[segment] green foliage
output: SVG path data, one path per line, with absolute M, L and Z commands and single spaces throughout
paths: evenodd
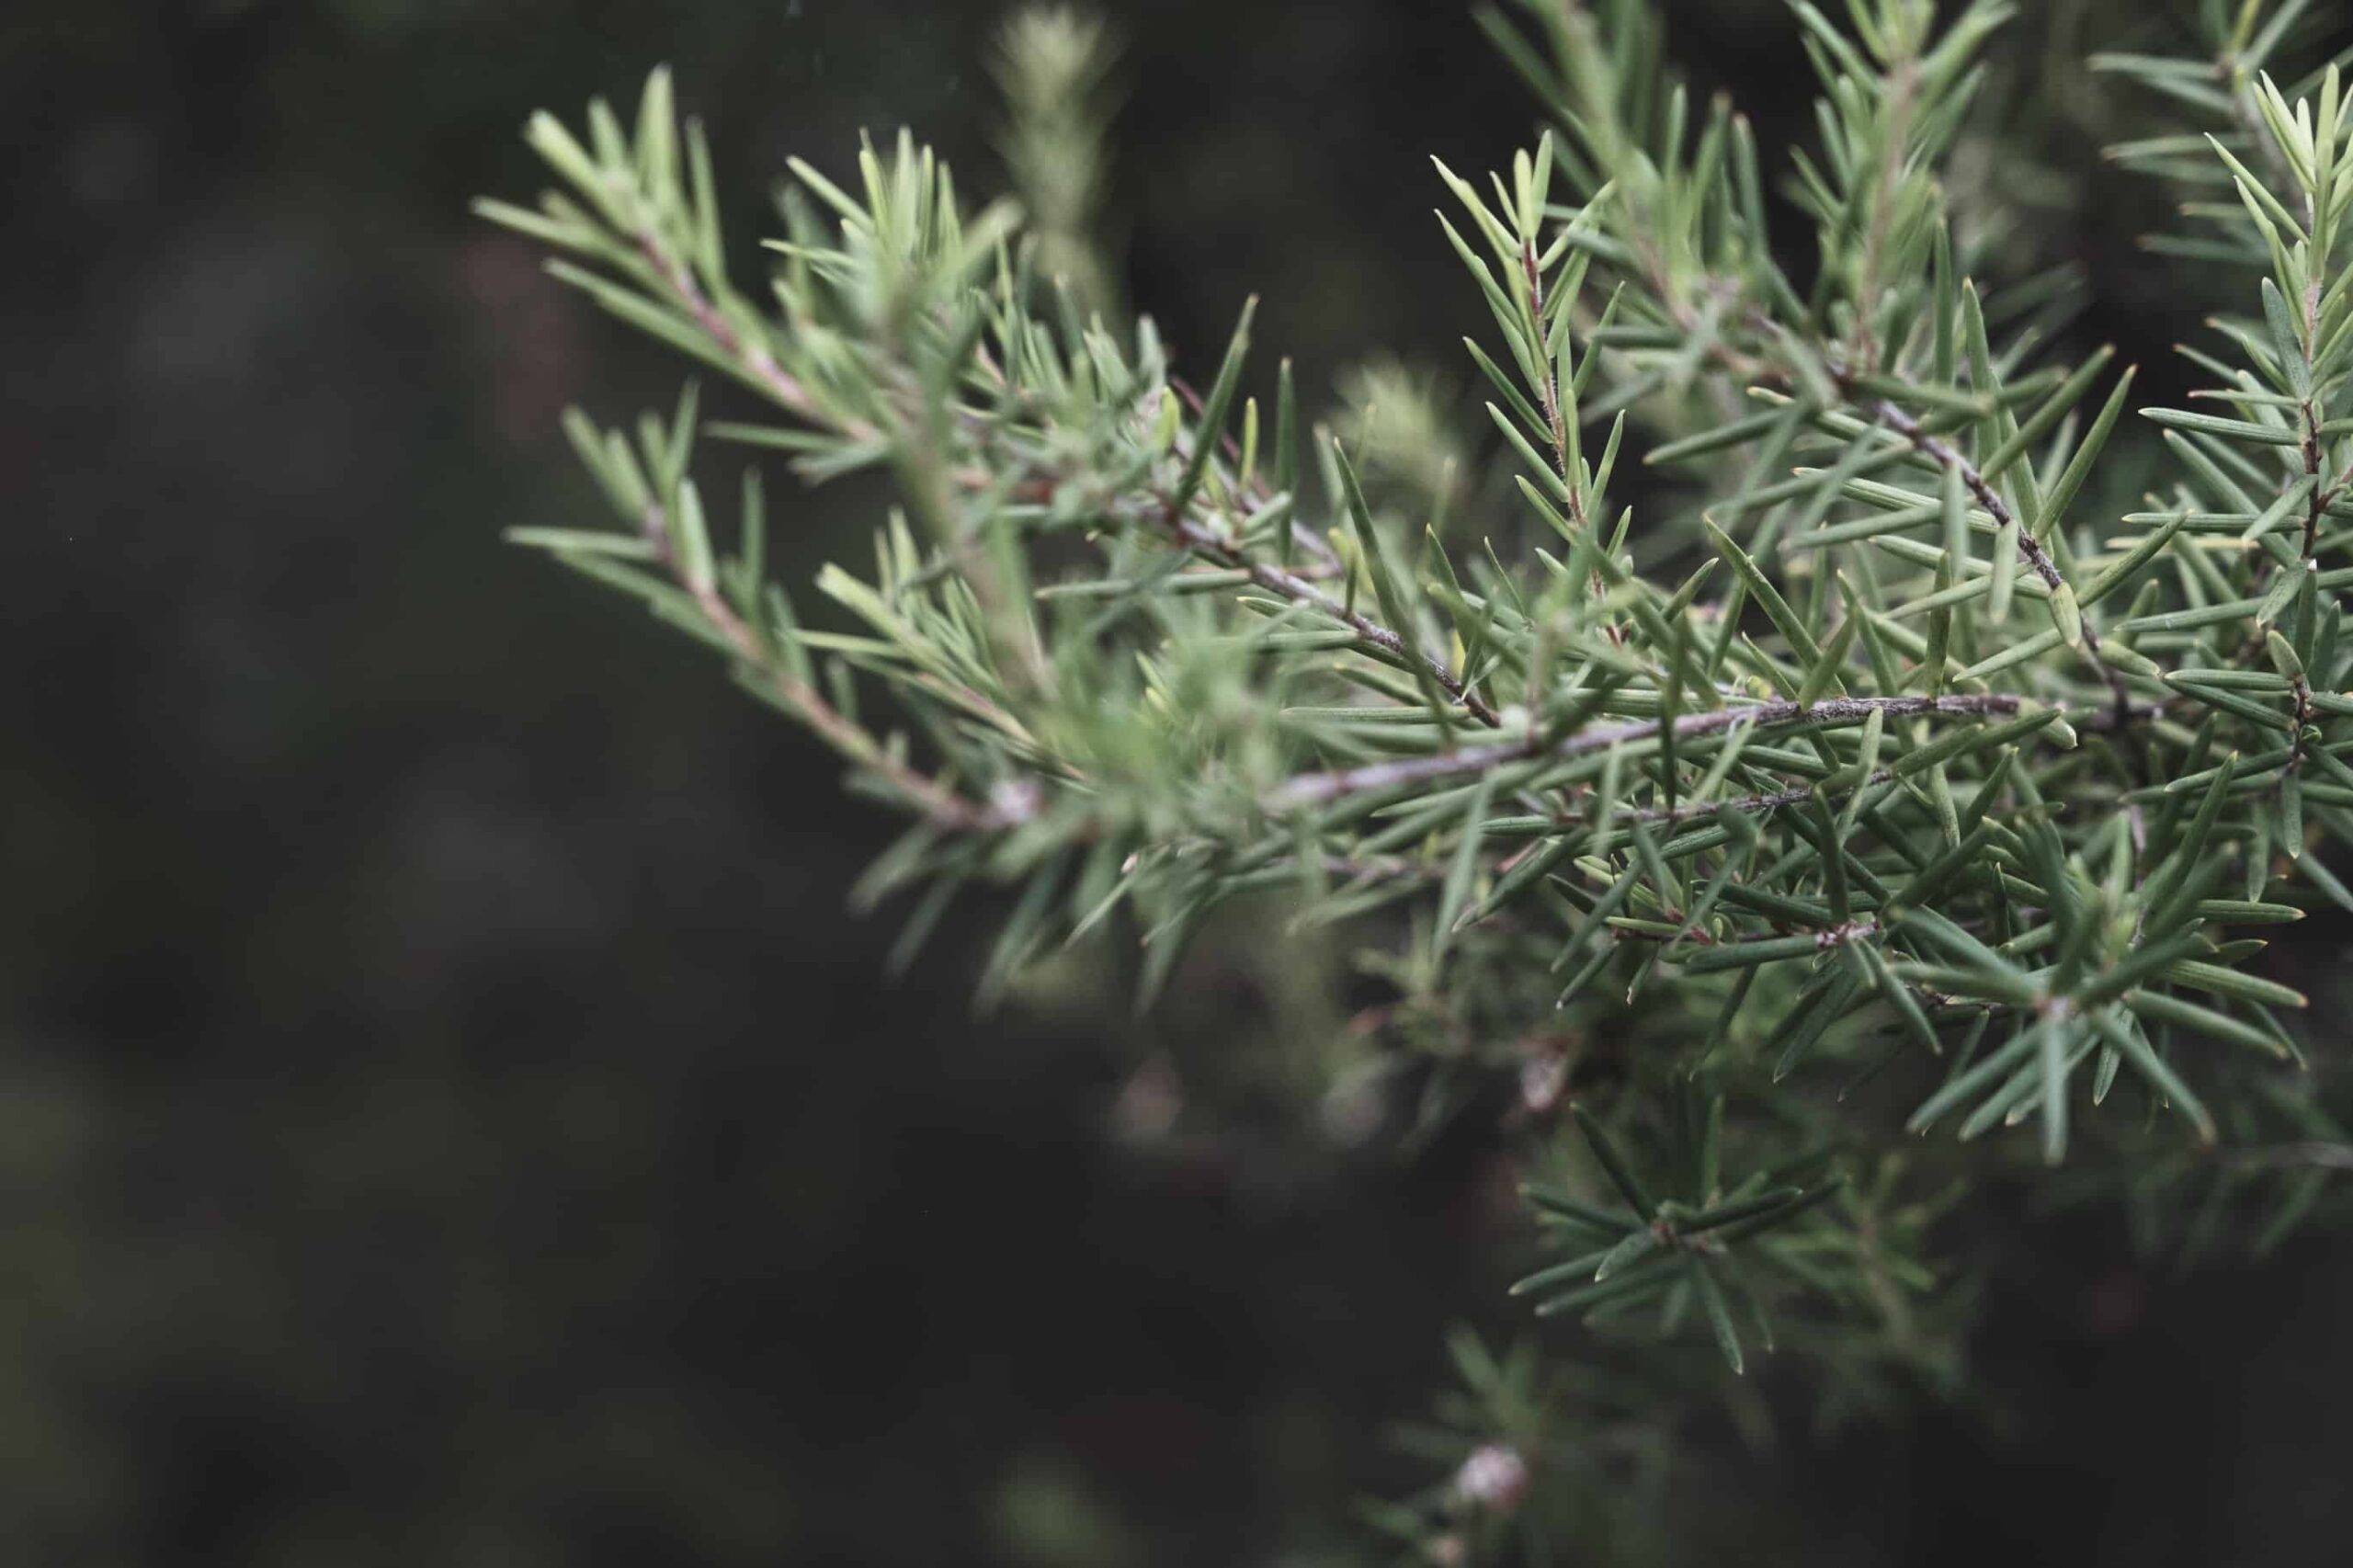
M 1026 227 L 1036 250 L 1040 275 L 1066 283 L 1086 307 L 1117 313 L 1118 294 L 1099 233 L 1107 195 L 1107 154 L 1101 134 L 1114 51 L 1107 28 L 1098 19 L 1062 7 L 1038 7 L 1017 12 L 1006 25 L 995 65 L 1011 112 L 1000 144 L 1008 169 L 1026 199 Z
M 1307 427 L 1287 364 L 1261 406 L 1248 309 L 1205 381 L 1180 380 L 1150 322 L 1121 323 L 1091 234 L 1100 151 L 1070 95 L 1098 89 L 1104 44 L 1073 18 L 1030 19 L 1006 33 L 1011 162 L 1043 229 L 1000 203 L 968 213 L 946 169 L 904 134 L 838 181 L 797 160 L 764 304 L 728 279 L 707 150 L 656 73 L 631 127 L 598 103 L 581 135 L 541 115 L 529 133 L 563 184 L 535 209 L 482 208 L 558 251 L 556 276 L 766 402 L 767 421 L 699 426 L 696 399 L 630 433 L 568 426 L 622 526 L 524 538 L 713 646 L 748 688 L 815 733 L 911 824 L 863 890 L 917 896 L 907 951 L 963 887 L 1010 890 L 984 998 L 1051 949 L 1115 934 L 1136 951 L 1147 1000 L 1220 904 L 1273 895 L 1298 927 L 1347 923 L 1400 1000 L 1390 1043 L 1434 1062 L 1435 1115 L 1469 1114 L 1474 1083 L 1517 1072 L 1531 1112 L 1573 1101 L 1577 1146 L 1537 1144 L 1555 1173 L 1527 1189 L 1551 1244 L 1518 1288 L 1538 1310 L 1713 1345 L 1734 1372 L 1775 1342 L 1775 1321 L 1837 1320 L 1824 1363 L 1949 1366 L 1919 1326 L 1941 1268 L 1922 1255 L 1940 1176 L 2004 1163 L 1960 1146 L 2024 1125 L 2032 1159 L 2092 1174 L 2141 1214 L 2176 1214 L 2222 1171 L 2213 1221 L 2269 1241 L 2324 1201 L 2340 1133 L 2295 1085 L 2301 994 L 2251 968 L 2264 928 L 2353 898 L 2334 864 L 2353 839 L 2353 647 L 2341 630 L 2353 519 L 2353 124 L 2336 67 L 2276 81 L 2308 6 L 2203 5 L 2203 54 L 2096 59 L 2163 101 L 2166 131 L 2113 150 L 2127 168 L 2189 187 L 2188 233 L 2150 244 L 2233 288 L 2187 407 L 2131 410 L 2134 370 L 2062 354 L 2064 301 L 2048 275 L 2008 276 L 1943 180 L 2009 7 L 1885 0 L 1793 9 L 1821 81 L 1814 144 L 1789 152 L 1777 183 L 1745 117 L 1674 82 L 1650 6 L 1527 3 L 1480 17 L 1551 119 L 1536 145 L 1480 179 L 1439 167 L 1440 228 L 1494 324 L 1467 348 L 1500 445 L 1484 487 L 1455 473 L 1476 458 L 1408 371 L 1358 379 L 1339 434 Z M 900 494 L 866 572 L 825 570 L 836 629 L 815 628 L 767 575 L 757 477 L 723 528 L 690 473 L 702 436 L 783 453 L 807 481 L 883 469 Z M 1537 1374 L 1462 1352 L 1494 1441 L 1523 1467 L 1543 1440 L 1514 1409 Z M 1452 1540 L 1462 1489 L 1383 1521 Z M 1491 1457 L 1471 1491 L 1517 1506 L 1521 1472 Z M 2162 477 L 2119 516 L 2119 474 Z M 1771 244 L 1777 208 L 1811 243 Z

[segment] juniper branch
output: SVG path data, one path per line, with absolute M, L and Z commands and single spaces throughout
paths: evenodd
M 2044 1159 L 2080 1158 L 2174 1196 L 2172 1148 L 2231 1132 L 2290 1149 L 2335 1138 L 2253 1069 L 2292 1051 L 2299 994 L 2255 968 L 2251 927 L 2353 899 L 2335 867 L 2353 843 L 2353 640 L 2343 635 L 2345 486 L 2353 289 L 2342 265 L 2353 130 L 2334 74 L 2284 89 L 2251 58 L 2279 43 L 2242 6 L 2227 45 L 2251 119 L 2210 178 L 2244 198 L 2188 255 L 2248 262 L 2299 308 L 2223 324 L 2242 364 L 2198 355 L 2236 415 L 2147 410 L 2169 436 L 2109 462 L 2129 376 L 2087 422 L 2079 407 L 2105 357 L 2063 371 L 1999 304 L 2006 262 L 1953 222 L 1938 170 L 1960 138 L 2000 4 L 1859 0 L 1847 25 L 1800 8 L 1823 86 L 1822 140 L 1768 187 L 1745 117 L 1661 90 L 1651 7 L 1529 5 L 1489 24 L 1561 128 L 1484 187 L 1440 172 L 1462 210 L 1447 230 L 1500 335 L 1474 352 L 1506 448 L 1491 494 L 1525 498 L 1478 550 L 1449 549 L 1383 485 L 1369 419 L 1322 448 L 1328 484 L 1302 483 L 1290 373 L 1271 449 L 1242 385 L 1242 331 L 1206 397 L 1181 381 L 1148 324 L 1082 318 L 1038 271 L 1094 232 L 1071 190 L 1028 237 L 1002 207 L 970 215 L 927 151 L 864 149 L 847 185 L 792 165 L 837 234 L 790 207 L 774 317 L 753 312 L 722 278 L 706 170 L 680 175 L 665 78 L 650 88 L 633 141 L 599 108 L 588 148 L 541 124 L 531 134 L 574 195 L 489 214 L 604 268 L 563 273 L 624 318 L 751 384 L 788 427 L 731 431 L 790 451 L 810 479 L 887 465 L 926 534 L 890 517 L 870 574 L 819 577 L 854 628 L 808 630 L 767 575 L 756 528 L 717 570 L 690 492 L 692 419 L 580 443 L 626 531 L 531 539 L 694 630 L 915 822 L 875 881 L 925 887 L 926 917 L 973 882 L 1016 889 L 984 993 L 1031 955 L 1132 922 L 1150 993 L 1221 900 L 1293 897 L 1302 920 L 1350 923 L 1365 981 L 1388 991 L 1349 1059 L 1381 1072 L 1410 1056 L 1425 1123 L 1483 1114 L 1484 1074 L 1525 1072 L 1523 1041 L 1556 1034 L 1610 1059 L 1578 1083 L 1587 1182 L 1531 1199 L 1595 1247 L 1524 1280 L 1541 1312 L 1643 1305 L 1699 1319 L 1736 1369 L 1750 1319 L 1818 1284 L 1908 1320 L 1915 1310 L 1884 1249 L 1885 1202 L 1825 1176 L 1894 1167 L 1899 1128 L 1842 1089 L 1883 1070 L 1909 1083 L 1914 1131 L 1953 1117 L 1963 1140 L 2031 1122 Z M 1047 81 L 1086 78 L 1096 35 L 1064 24 L 1007 34 L 1062 52 L 1019 93 L 1093 172 L 1098 149 Z M 1812 278 L 1784 272 L 1768 232 L 1767 189 L 1784 190 L 1818 238 Z M 2088 522 L 2147 461 L 2165 477 L 2119 538 Z M 1628 488 L 1616 460 L 1643 446 L 1696 488 Z M 2054 631 L 2009 637 L 2007 588 L 2016 564 Z M 911 721 L 913 743 L 856 719 L 869 687 Z M 1540 1118 L 1569 1080 L 1566 1046 L 1523 1101 Z M 1987 521 L 2017 553 L 1988 567 L 1971 542 Z M 1935 472 L 1934 494 L 1872 478 L 1895 468 Z M 1033 138 L 1016 171 L 1035 181 L 1057 161 Z M 2131 164 L 2173 176 L 2179 137 Z M 1354 530 L 1345 562 L 1318 535 L 1334 519 Z M 2135 1114 L 2094 1116 L 2121 1079 Z M 2178 89 L 2178 64 L 2120 66 Z M 2130 741 L 2075 748 L 2077 728 Z

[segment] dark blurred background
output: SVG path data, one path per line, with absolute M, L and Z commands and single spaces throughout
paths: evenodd
M 982 911 L 899 981 L 882 971 L 893 923 L 846 915 L 846 889 L 892 824 L 839 796 L 826 758 L 733 692 L 694 648 L 497 540 L 501 526 L 578 523 L 591 503 L 553 428 L 567 400 L 616 421 L 676 393 L 676 369 L 542 279 L 528 247 L 467 220 L 468 197 L 538 188 L 516 133 L 528 110 L 628 92 L 660 60 L 711 125 L 742 244 L 788 151 L 838 168 L 858 127 L 911 124 L 990 187 L 989 7 L 938 0 L 769 0 L 661 6 L 579 0 L 325 0 L 306 4 L 13 0 L 0 18 L 6 388 L 0 461 L 0 1535 L 17 1562 L 231 1564 L 1289 1563 L 1375 1560 L 1347 1517 L 1352 1497 L 1422 1480 L 1379 1437 L 1442 1378 L 1438 1329 L 1465 1315 L 1500 1324 L 1481 1156 L 1444 1146 L 1405 1159 L 1334 1151 L 1243 1086 L 1212 1132 L 1168 1137 L 1165 1062 L 1207 1054 L 1271 1005 L 1205 960 L 1169 1015 L 1140 1024 L 1081 984 L 978 1019 L 968 1004 Z M 1680 1494 L 1669 1537 L 1687 1561 L 2314 1564 L 2345 1561 L 2352 1277 L 2325 1235 L 2293 1243 L 2268 1266 L 2177 1276 L 2132 1263 L 2114 1217 L 2031 1218 L 1972 1357 L 1978 1397 L 1828 1437 L 1792 1419 L 1769 1449 L 1724 1441 Z M 1434 233 L 1425 153 L 1485 168 L 1529 132 L 1524 99 L 1455 6 L 1437 0 L 1131 0 L 1120 171 L 1131 296 L 1183 343 L 1216 345 L 1246 291 L 1313 388 L 1376 346 L 1451 370 L 1477 305 Z M 1803 62 L 1779 6 L 1733 1 L 1677 9 L 1679 52 L 1785 131 L 1799 124 Z M 2093 328 L 2150 360 L 2191 324 L 2137 277 L 2113 180 L 2054 203 L 2051 230 L 2113 301 Z M 854 488 L 794 505 L 789 577 L 858 542 L 875 496 Z

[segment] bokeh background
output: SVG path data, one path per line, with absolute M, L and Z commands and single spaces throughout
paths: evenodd
M 1421 1479 L 1381 1437 L 1442 1378 L 1439 1328 L 1462 1317 L 1507 1325 L 1490 1269 L 1493 1169 L 1475 1146 L 1352 1152 L 1301 1125 L 1297 1097 L 1218 1062 L 1305 1006 L 1207 952 L 1167 1014 L 1139 1023 L 1082 975 L 985 1019 L 967 1003 L 983 911 L 899 980 L 882 971 L 892 924 L 847 916 L 845 891 L 892 824 L 837 793 L 825 758 L 732 691 L 690 646 L 496 540 L 502 526 L 578 522 L 591 504 L 553 429 L 567 400 L 615 420 L 675 394 L 675 369 L 541 278 L 529 249 L 467 219 L 468 197 L 537 188 L 516 132 L 529 109 L 626 92 L 659 60 L 709 122 L 741 222 L 790 151 L 838 167 L 860 126 L 915 125 L 983 188 L 996 182 L 984 51 L 998 9 L 947 0 L 11 0 L 0 20 L 5 416 L 0 416 L 0 1539 L 16 1562 L 316 1565 L 1369 1562 L 1350 1500 Z M 1820 1436 L 1795 1390 L 1768 1446 L 1707 1431 L 1666 1534 L 1679 1561 L 2335 1564 L 2353 1527 L 2353 1272 L 2328 1236 L 2300 1239 L 2265 1266 L 2181 1274 L 2132 1260 L 2113 1215 L 2007 1213 L 1967 1400 Z M 1456 6 L 1442 0 L 1129 0 L 1119 170 L 1129 290 L 1181 343 L 1217 345 L 1245 292 L 1314 388 L 1378 347 L 1450 370 L 1477 307 L 1433 230 L 1425 153 L 1483 168 L 1528 134 L 1524 100 Z M 2133 261 L 2134 193 L 2086 174 L 2088 146 L 2050 134 L 2056 186 L 2004 169 L 2108 301 L 2087 327 L 2152 362 L 2194 325 Z M 1803 62 L 1777 5 L 1727 0 L 1675 10 L 1680 54 L 1781 131 L 1799 126 Z M 794 505 L 788 574 L 857 544 L 877 498 L 854 487 Z M 2052 32 L 2131 24 L 2125 7 L 2061 4 Z

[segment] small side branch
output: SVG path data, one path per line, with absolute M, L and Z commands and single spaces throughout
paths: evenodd
M 804 383 L 785 370 L 765 346 L 750 341 L 710 298 L 688 268 L 651 229 L 642 229 L 634 235 L 638 249 L 676 301 L 717 347 L 777 403 L 809 422 L 835 428 L 854 438 L 871 438 L 877 432 L 863 421 L 843 419 L 822 409 Z
M 1957 473 L 1972 497 L 2003 528 L 2015 528 L 2019 555 L 2030 570 L 2054 593 L 2067 585 L 2055 562 L 1976 466 L 1952 446 L 1927 432 L 1918 422 L 1890 402 L 1881 400 L 1870 410 L 1875 418 L 1939 466 Z M 2120 672 L 2107 660 L 2098 634 L 2086 619 L 2081 625 L 2082 643 L 2113 695 L 2117 710 L 2120 715 L 2131 707 L 2131 696 Z
M 680 588 L 691 596 L 709 626 L 731 647 L 745 668 L 757 673 L 771 694 L 842 757 L 879 778 L 906 806 L 935 826 L 952 833 L 1000 832 L 1034 817 L 1043 797 L 1034 784 L 986 806 L 966 799 L 947 785 L 912 767 L 832 705 L 813 687 L 779 665 L 768 642 L 730 604 L 715 584 L 690 580 L 669 544 L 669 522 L 663 507 L 650 507 L 642 521 L 642 534 L 654 549 L 656 559 Z
M 1363 641 L 1396 657 L 1419 662 L 1446 693 L 1487 728 L 1501 728 L 1499 714 L 1447 665 L 1410 646 L 1400 633 L 1348 608 L 1296 574 L 1255 560 L 1195 520 L 1180 517 L 1172 525 L 1178 540 L 1193 552 L 1224 566 L 1247 572 L 1253 582 L 1287 599 L 1313 608 L 1349 628 Z
M 1267 799 L 1267 808 L 1274 815 L 1324 804 L 1344 797 L 1475 774 L 1541 756 L 1561 762 L 1672 733 L 1678 740 L 1708 736 L 1747 723 L 1765 730 L 1803 722 L 1827 728 L 1861 723 L 1875 710 L 1893 718 L 1937 714 L 1984 716 L 2016 714 L 2024 705 L 2021 698 L 2005 694 L 1838 698 L 1808 705 L 1786 701 L 1685 714 L 1669 725 L 1648 722 L 1590 728 L 1556 740 L 1532 733 L 1523 739 L 1299 777 L 1279 787 Z
M 1812 783 L 1774 791 L 1724 800 L 1699 801 L 1670 807 L 1643 808 L 1628 812 L 1620 820 L 1649 825 L 1671 825 L 1717 815 L 1720 812 L 1730 811 L 1745 815 L 1766 815 L 1790 806 L 1802 804 L 1813 798 L 1819 787 Z M 1881 768 L 1862 779 L 1854 787 L 1859 790 L 1885 783 L 1895 777 L 1891 769 Z
M 703 290 L 685 264 L 649 229 L 635 236 L 642 255 L 679 304 L 719 348 L 783 408 L 810 422 L 856 439 L 870 439 L 879 433 L 864 421 L 844 419 L 821 407 L 803 383 L 784 369 L 765 347 L 745 338 Z M 1174 531 L 1184 547 L 1223 566 L 1247 571 L 1257 585 L 1346 625 L 1367 642 L 1398 658 L 1420 661 L 1443 689 L 1480 723 L 1492 729 L 1502 725 L 1497 711 L 1447 666 L 1410 647 L 1402 634 L 1347 608 L 1296 574 L 1251 560 L 1239 549 L 1189 517 L 1174 518 Z M 788 681 L 766 658 L 757 640 L 717 595 L 705 589 L 696 595 L 710 622 L 744 656 L 779 681 L 800 689 L 780 695 L 839 750 L 847 737 L 837 730 L 863 735 L 801 683 Z M 926 815 L 966 830 L 988 826 L 995 812 L 947 796 L 921 801 Z M 905 787 L 931 781 L 897 764 L 859 758 L 881 772 L 897 766 L 910 777 L 897 781 L 912 800 L 924 793 Z M 880 748 L 868 747 L 880 759 Z

